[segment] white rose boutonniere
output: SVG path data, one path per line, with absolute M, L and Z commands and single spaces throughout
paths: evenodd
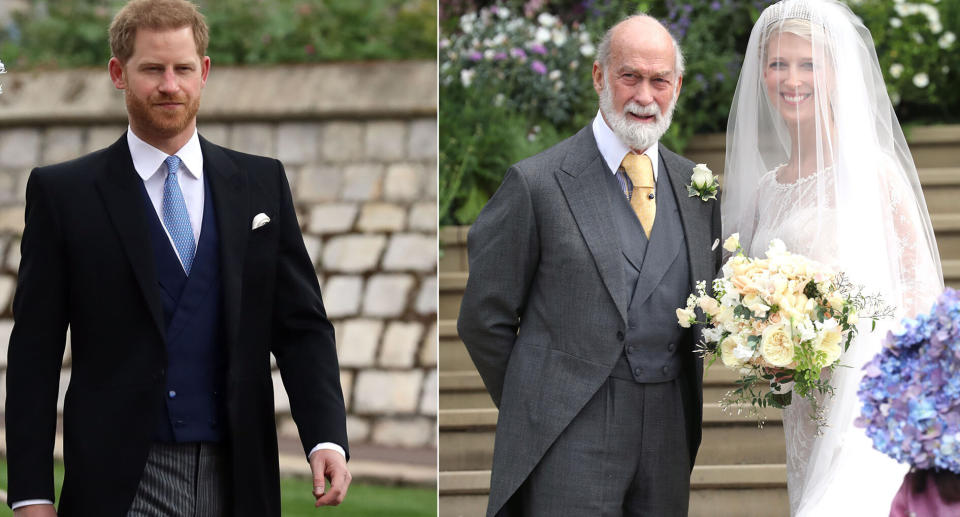
M 703 201 L 707 201 L 711 199 L 716 199 L 716 195 L 719 185 L 718 179 L 705 164 L 697 164 L 693 169 L 691 184 L 687 186 L 689 197 L 698 197 Z

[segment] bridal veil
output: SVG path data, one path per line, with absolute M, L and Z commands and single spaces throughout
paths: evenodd
M 914 163 L 888 95 L 869 31 L 845 5 L 829 0 L 784 0 L 765 9 L 751 32 L 728 123 L 722 202 L 724 236 L 739 231 L 741 243 L 751 256 L 762 256 L 772 238 L 782 239 L 790 250 L 828 264 L 894 307 L 896 315 L 871 333 L 868 322 L 831 376 L 836 392 L 825 404 L 827 425 L 822 435 L 817 435 L 800 402 L 784 410 L 784 425 L 787 437 L 788 473 L 791 508 L 795 515 L 838 515 L 846 508 L 859 515 L 872 515 L 869 504 L 888 505 L 906 470 L 872 449 L 862 430 L 852 426 L 860 408 L 856 393 L 864 364 L 880 350 L 883 335 L 901 317 L 928 310 L 943 286 L 938 250 Z

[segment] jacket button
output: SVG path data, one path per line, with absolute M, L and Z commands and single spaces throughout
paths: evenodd
M 626 348 L 627 355 L 628 354 L 633 354 L 634 352 L 634 346 L 632 345 L 628 345 Z
M 667 348 L 669 352 L 673 352 L 675 348 L 675 344 L 674 343 L 670 343 Z
M 176 397 L 176 391 L 172 390 L 171 389 L 168 393 L 168 397 L 171 399 L 177 398 Z
M 641 376 L 643 372 L 643 371 L 642 367 L 636 367 L 634 370 L 634 375 L 637 377 Z
M 667 366 L 663 366 L 662 369 L 662 371 L 664 375 L 668 374 L 669 370 L 669 367 Z
M 625 337 L 623 331 L 618 330 L 616 336 L 619 341 L 623 341 Z

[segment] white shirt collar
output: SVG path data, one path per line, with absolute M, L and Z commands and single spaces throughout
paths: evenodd
M 607 124 L 599 110 L 593 122 L 592 127 L 595 139 L 599 150 L 604 160 L 611 171 L 615 174 L 620 167 L 624 157 L 632 150 L 622 142 L 613 132 Z M 659 145 L 657 141 L 641 154 L 646 154 L 650 159 L 652 164 L 655 180 L 658 176 L 659 160 L 658 146 Z
M 168 155 L 139 138 L 128 125 L 127 136 L 127 142 L 136 171 L 143 181 L 147 180 L 160 170 Z M 190 139 L 174 154 L 180 158 L 183 166 L 191 176 L 197 179 L 202 179 L 203 161 L 197 130 L 195 129 Z

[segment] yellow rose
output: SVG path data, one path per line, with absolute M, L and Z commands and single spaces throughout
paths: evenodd
M 735 367 L 743 365 L 744 363 L 738 360 L 732 351 L 740 344 L 740 339 L 734 334 L 732 334 L 724 339 L 720 345 L 721 359 L 724 364 L 729 367 Z
M 789 332 L 789 327 L 780 325 L 770 325 L 763 330 L 761 340 L 761 354 L 765 361 L 772 366 L 779 367 L 786 367 L 794 360 L 794 346 L 792 338 Z
M 825 329 L 822 334 L 820 340 L 814 344 L 815 351 L 823 351 L 826 355 L 825 361 L 819 364 L 820 367 L 826 367 L 838 360 L 842 352 L 841 342 L 842 336 L 841 328 L 837 325 L 829 329 Z

